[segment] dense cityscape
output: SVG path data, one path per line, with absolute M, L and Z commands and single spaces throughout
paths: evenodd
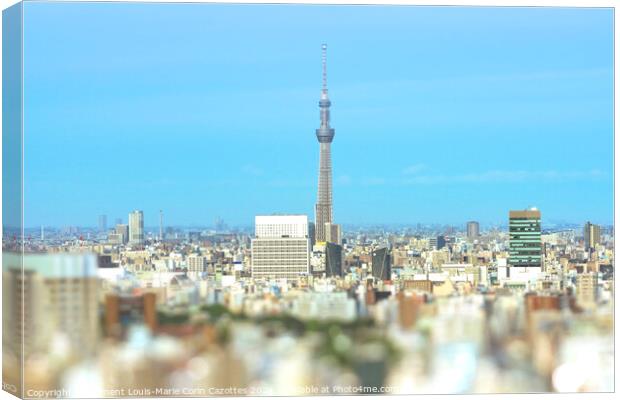
M 470 221 L 458 226 L 441 224 L 386 227 L 343 226 L 337 223 L 333 213 L 331 145 L 336 133 L 330 124 L 326 47 L 322 46 L 323 79 L 320 100 L 318 191 L 313 221 L 305 214 L 256 215 L 252 228 L 234 228 L 219 219 L 212 226 L 199 228 L 167 226 L 161 210 L 157 227 L 145 228 L 143 211 L 137 209 L 108 225 L 108 215 L 99 215 L 97 227 L 29 227 L 23 235 L 5 230 L 3 245 L 3 378 L 5 389 L 17 393 L 23 388 L 27 397 L 96 397 L 460 393 L 613 392 L 613 328 L 614 228 L 583 221 L 574 225 L 545 227 L 545 210 L 530 206 L 505 210 L 506 220 L 489 227 L 476 221 L 485 216 L 462 216 Z M 23 357 L 23 377 L 18 367 Z

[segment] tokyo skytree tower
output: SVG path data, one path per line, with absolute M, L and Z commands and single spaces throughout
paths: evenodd
M 316 242 L 325 242 L 329 234 L 326 230 L 326 223 L 332 223 L 333 218 L 332 201 L 332 176 L 331 153 L 331 143 L 335 134 L 335 130 L 330 127 L 330 107 L 331 103 L 328 96 L 327 81 L 326 53 L 327 45 L 323 43 L 322 48 L 322 65 L 323 69 L 322 86 L 321 94 L 319 103 L 320 111 L 320 126 L 316 131 L 316 135 L 320 145 L 319 176 L 317 202 L 315 208 L 315 222 Z

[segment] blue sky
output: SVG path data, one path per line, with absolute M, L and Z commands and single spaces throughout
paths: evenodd
M 320 44 L 328 43 L 328 76 L 335 138 L 332 146 L 335 220 L 342 223 L 459 223 L 472 219 L 485 223 L 506 222 L 508 210 L 536 206 L 542 211 L 543 223 L 556 221 L 612 223 L 613 215 L 613 13 L 608 9 L 352 6 L 65 3 L 27 3 L 25 7 L 25 226 L 96 225 L 99 214 L 126 219 L 131 209 L 143 209 L 146 225 L 155 225 L 161 208 L 169 225 L 212 224 L 217 216 L 232 224 L 252 225 L 256 213 L 313 213 L 317 185 L 318 147 L 314 131 L 319 121 L 318 101 L 321 81 Z

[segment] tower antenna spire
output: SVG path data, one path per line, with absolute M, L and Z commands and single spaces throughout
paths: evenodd
M 322 87 L 324 91 L 327 91 L 327 44 L 323 43 L 322 46 Z

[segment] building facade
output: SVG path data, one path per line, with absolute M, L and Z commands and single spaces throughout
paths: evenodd
M 334 224 L 330 222 L 329 222 L 325 224 L 325 242 L 327 242 L 339 245 L 341 244 L 341 229 L 339 224 Z
M 509 258 L 508 262 L 511 267 L 542 267 L 541 221 L 541 212 L 533 207 L 532 209 L 520 211 L 509 211 Z
M 471 221 L 467 222 L 467 238 L 471 240 L 473 240 L 479 237 L 479 223 L 476 221 Z
M 46 354 L 55 334 L 66 338 L 74 357 L 88 356 L 94 354 L 99 344 L 99 280 L 97 276 L 97 257 L 92 254 L 61 254 L 28 254 L 23 256 L 23 263 L 19 256 L 5 257 L 2 261 L 7 264 L 3 276 L 3 319 L 7 323 L 7 336 L 2 339 L 8 349 L 15 349 L 23 337 L 25 355 L 36 353 Z M 11 322 L 4 319 L 22 317 Z M 23 275 L 20 268 L 23 265 Z
M 443 249 L 446 245 L 446 239 L 444 235 L 441 235 L 436 238 L 436 249 L 439 250 Z
M 588 272 L 577 275 L 576 281 L 576 289 L 575 293 L 577 302 L 581 307 L 587 308 L 591 308 L 595 306 L 598 299 L 598 273 L 594 272 Z
M 391 280 L 391 266 L 390 253 L 388 247 L 373 250 L 372 255 L 372 262 L 371 266 L 372 272 L 373 277 L 378 280 Z
M 138 245 L 143 245 L 145 237 L 144 234 L 144 219 L 143 212 L 139 210 L 135 210 L 129 214 L 129 228 L 128 226 L 129 234 L 129 244 Z
M 126 224 L 117 224 L 115 228 L 115 233 L 121 236 L 120 237 L 121 244 L 127 244 L 129 239 L 129 226 Z
M 108 234 L 108 243 L 114 245 L 120 245 L 124 244 L 123 242 L 123 238 L 122 234 L 119 234 L 115 232 L 112 232 Z
M 344 263 L 343 250 L 342 246 L 331 242 L 326 243 L 325 255 L 326 275 L 329 276 L 343 276 L 344 271 L 343 269 Z
M 196 254 L 192 254 L 187 257 L 187 268 L 188 272 L 206 272 L 208 265 L 208 257 L 201 255 Z
M 275 216 L 255 216 L 255 237 L 251 243 L 252 265 L 251 273 L 253 278 L 275 278 L 296 279 L 309 274 L 310 258 L 310 240 L 308 236 L 308 218 L 304 215 L 279 215 Z
M 596 248 L 596 245 L 600 244 L 601 238 L 601 231 L 599 225 L 593 224 L 588 221 L 584 227 L 584 233 L 585 249 L 588 250 Z
M 256 238 L 260 238 L 285 237 L 304 238 L 308 236 L 308 219 L 306 215 L 269 215 L 265 216 L 255 216 L 255 234 Z

